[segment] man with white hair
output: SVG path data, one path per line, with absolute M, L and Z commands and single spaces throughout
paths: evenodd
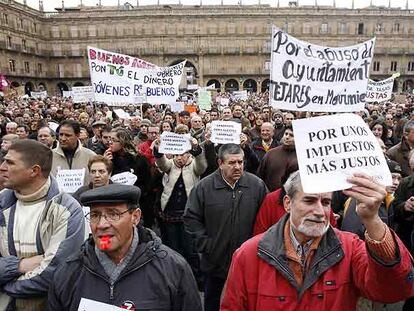
M 205 140 L 204 133 L 204 125 L 202 119 L 199 115 L 193 115 L 190 122 L 191 126 L 190 133 L 193 138 L 197 139 L 198 143 L 200 143 Z
M 9 134 L 16 134 L 18 124 L 15 122 L 8 122 L 6 125 L 6 133 Z
M 256 310 L 356 310 L 357 299 L 362 296 L 371 300 L 389 303 L 400 301 L 412 296 L 414 275 L 412 260 L 408 251 L 396 234 L 379 218 L 378 210 L 386 194 L 385 187 L 375 182 L 367 175 L 358 173 L 347 179 L 352 186 L 343 193 L 357 200 L 357 213 L 366 229 L 364 242 L 354 234 L 337 230 L 330 227 L 329 220 L 332 193 L 305 193 L 302 188 L 299 172 L 295 172 L 290 176 L 285 185 L 286 194 L 283 201 L 287 214 L 267 231 L 245 242 L 234 254 L 221 307 L 221 311 L 232 310 L 245 311 Z

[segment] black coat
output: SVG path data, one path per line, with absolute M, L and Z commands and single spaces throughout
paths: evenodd
M 414 212 L 409 212 L 404 209 L 405 202 L 412 196 L 414 196 L 414 176 L 408 176 L 403 179 L 399 185 L 394 195 L 395 197 L 391 207 L 394 212 L 394 218 L 395 228 L 396 232 L 405 245 L 410 250 L 411 254 L 414 254 Z
M 267 190 L 263 181 L 254 175 L 246 172 L 240 178 L 233 189 L 223 180 L 219 169 L 203 179 L 193 187 L 188 198 L 184 218 L 185 229 L 194 236 L 198 251 L 202 253 L 201 270 L 207 274 L 225 279 L 227 275 L 233 253 L 244 242 L 253 235 L 253 228 L 257 213 L 266 194 Z
M 109 279 L 99 261 L 94 250 L 94 245 L 92 237 L 87 241 L 79 253 L 67 259 L 54 274 L 53 282 L 48 294 L 48 310 L 53 311 L 77 311 L 81 298 L 85 298 L 120 307 L 126 302 L 132 302 L 137 310 L 202 311 L 200 298 L 195 280 L 188 264 L 178 253 L 163 245 L 158 237 L 151 231 L 142 227 L 138 227 L 139 243 L 131 260 L 122 272 L 118 280 L 111 286 Z

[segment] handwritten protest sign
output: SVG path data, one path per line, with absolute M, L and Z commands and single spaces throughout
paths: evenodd
M 137 180 L 137 176 L 131 172 L 125 172 L 117 174 L 116 174 L 111 177 L 111 180 L 115 183 L 129 185 L 134 185 Z
M 391 99 L 394 82 L 394 76 L 389 78 L 381 81 L 377 81 L 369 80 L 367 87 L 366 103 L 367 102 L 380 102 L 387 101 Z
M 211 110 L 212 101 L 211 94 L 209 91 L 205 90 L 199 90 L 198 93 L 198 105 L 201 110 L 205 110 L 207 111 Z
M 39 98 L 43 99 L 47 97 L 47 91 L 41 91 L 39 92 L 31 92 L 30 95 L 32 98 Z
M 351 186 L 345 179 L 355 172 L 364 172 L 373 177 L 381 184 L 389 186 L 392 182 L 391 175 L 382 151 L 377 140 L 361 117 L 355 114 L 338 114 L 334 115 L 294 120 L 293 126 L 296 150 L 303 189 L 306 193 L 314 193 L 327 192 L 345 189 Z
M 122 109 L 115 109 L 113 110 L 117 116 L 121 119 L 131 119 L 131 116 L 126 112 Z
M 101 101 L 109 103 L 140 103 L 144 100 L 149 103 L 154 104 L 162 102 L 168 104 L 175 101 L 179 95 L 179 86 L 183 72 L 185 61 L 170 67 L 159 67 L 153 64 L 132 56 L 107 51 L 92 47 L 88 47 L 88 56 L 91 79 L 96 101 Z
M 172 102 L 171 104 L 170 102 L 171 111 L 174 112 L 179 112 L 184 111 L 184 102 Z
M 125 308 L 120 308 L 116 306 L 107 304 L 100 302 L 84 298 L 82 298 L 79 305 L 78 310 L 79 311 L 97 311 L 95 310 L 104 311 L 125 311 Z M 130 306 L 125 306 L 128 307 Z
M 182 135 L 171 132 L 164 132 L 160 135 L 161 139 L 161 140 L 159 148 L 159 152 L 165 154 L 172 154 L 179 155 L 184 153 L 191 149 L 190 136 L 191 135 L 187 134 Z
M 228 106 L 230 101 L 229 98 L 220 98 L 220 106 L 226 107 L 227 106 Z
M 236 144 L 240 144 L 241 124 L 233 121 L 212 121 L 211 132 L 211 140 L 213 143 L 224 144 L 232 143 Z
M 234 91 L 233 94 L 233 98 L 236 100 L 246 100 L 248 98 L 248 94 L 247 90 L 242 90 L 244 91 Z
M 73 92 L 71 91 L 62 91 L 62 96 L 65 98 L 73 97 Z
M 56 177 L 57 183 L 58 181 L 59 188 L 68 193 L 72 193 L 76 192 L 79 188 L 83 186 L 84 179 L 85 175 L 85 168 L 81 168 L 83 169 L 75 169 L 71 170 L 65 169 L 58 170 Z
M 95 100 L 94 97 L 94 91 L 92 86 L 82 86 L 80 87 L 72 87 L 73 98 L 73 102 L 76 103 L 88 102 L 92 102 Z
M 370 66 L 374 52 L 375 38 L 354 46 L 335 48 L 321 46 L 299 40 L 291 36 L 274 26 L 272 32 L 271 72 L 270 93 L 270 101 L 273 106 L 278 109 L 305 111 L 347 112 L 363 110 L 365 101 Z

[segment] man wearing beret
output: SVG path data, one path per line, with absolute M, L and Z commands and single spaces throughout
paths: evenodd
M 189 266 L 181 256 L 161 243 L 160 239 L 150 230 L 139 225 L 141 214 L 138 204 L 140 196 L 140 191 L 138 187 L 116 184 L 112 184 L 90 190 L 82 194 L 80 198 L 82 205 L 90 206 L 89 219 L 92 235 L 79 253 L 68 258 L 57 271 L 49 291 L 48 304 L 50 310 L 78 310 L 79 305 L 82 298 L 131 310 L 161 310 L 194 311 L 201 310 L 201 303 L 196 283 Z

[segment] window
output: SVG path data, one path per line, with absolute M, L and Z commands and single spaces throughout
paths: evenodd
M 8 14 L 4 13 L 3 18 L 5 24 L 8 25 Z
M 384 31 L 384 27 L 382 23 L 377 23 L 376 27 L 375 28 L 375 33 L 383 33 Z
M 43 71 L 42 68 L 42 63 L 38 63 L 37 66 L 37 70 L 40 75 Z
M 15 72 L 16 70 L 16 61 L 14 59 L 10 59 L 9 62 L 9 66 L 10 72 Z
M 57 71 L 58 77 L 63 78 L 64 76 L 64 65 L 62 64 L 57 64 Z
M 310 34 L 311 32 L 311 27 L 309 23 L 308 22 L 304 22 L 306 23 L 303 23 L 303 34 Z
M 24 51 L 28 50 L 27 49 L 27 47 L 26 40 L 24 39 L 22 39 L 22 46 Z
M 379 71 L 380 69 L 380 62 L 378 61 L 374 61 L 373 64 L 373 71 Z
M 39 53 L 39 44 L 37 41 L 35 44 L 36 53 Z
M 391 61 L 391 71 L 397 71 L 397 62 L 395 61 Z
M 26 73 L 30 73 L 30 65 L 28 61 L 25 61 L 24 64 L 25 71 Z
M 324 34 L 328 33 L 328 23 L 322 23 L 320 29 L 320 33 Z
M 33 24 L 34 28 L 34 31 L 36 34 L 37 30 L 37 24 L 35 23 Z
M 347 24 L 344 22 L 340 22 L 339 25 L 339 34 L 346 34 L 347 32 Z
M 21 17 L 19 20 L 19 24 L 20 28 L 24 29 L 23 28 L 23 20 Z
M 414 71 L 414 61 L 412 61 L 408 63 L 408 71 Z
M 12 45 L 12 41 L 11 36 L 7 36 L 7 47 L 10 48 L 11 48 Z
M 358 26 L 358 35 L 360 35 L 364 34 L 364 23 L 359 23 Z
M 393 26 L 393 31 L 398 33 L 400 30 L 400 23 L 396 22 L 395 22 Z

